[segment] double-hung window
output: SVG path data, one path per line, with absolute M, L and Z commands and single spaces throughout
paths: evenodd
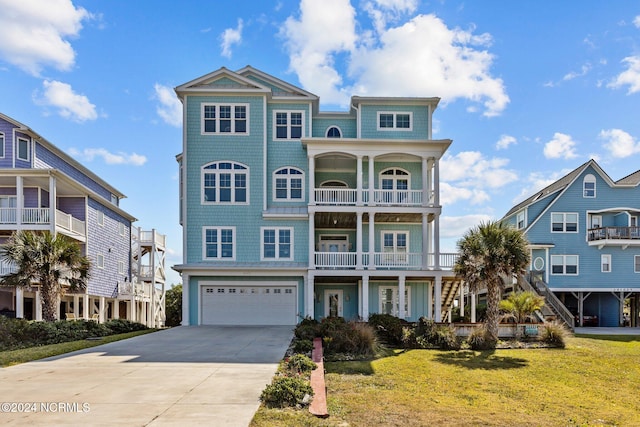
M 412 126 L 413 122 L 412 117 L 412 112 L 378 112 L 378 130 L 397 130 L 408 131 L 412 130 Z
M 291 260 L 293 257 L 293 228 L 285 228 L 261 227 L 262 239 L 262 260 Z
M 601 257 L 601 272 L 606 273 L 610 272 L 612 271 L 611 266 L 612 258 L 610 254 L 602 254 Z
M 303 200 L 304 173 L 300 169 L 289 167 L 285 167 L 279 169 L 274 172 L 274 197 L 276 200 L 289 201 L 299 201 Z
M 551 213 L 551 232 L 555 233 L 560 232 L 571 232 L 573 233 L 578 232 L 578 213 Z
M 220 204 L 229 203 L 244 204 L 248 203 L 249 175 L 249 168 L 239 163 L 226 161 L 220 161 L 208 164 L 202 167 L 202 204 Z
M 635 255 L 634 258 L 634 272 L 636 273 L 640 273 L 640 255 Z
M 235 227 L 203 227 L 203 258 L 206 260 L 235 260 L 235 247 L 234 243 L 235 239 Z
M 22 138 L 17 138 L 17 151 L 16 155 L 19 160 L 29 161 L 30 155 L 30 144 L 28 139 Z
M 517 220 L 516 218 L 517 224 L 517 229 L 520 229 L 518 230 L 525 228 L 526 223 L 525 216 L 525 211 L 522 211 L 517 213 Z
M 404 231 L 382 231 L 382 247 L 383 251 L 382 258 L 382 263 L 385 265 L 404 264 L 408 262 L 407 256 L 408 248 L 408 233 Z
M 551 275 L 578 275 L 579 271 L 578 267 L 579 259 L 578 255 L 551 255 Z
M 388 314 L 394 316 L 399 316 L 399 295 L 398 286 L 381 286 L 379 289 L 379 298 L 380 304 L 379 309 L 381 314 Z M 410 286 L 405 286 L 405 298 L 404 305 L 405 317 L 411 317 L 410 307 L 411 309 L 411 290 Z
M 202 117 L 201 130 L 202 134 L 237 134 L 248 135 L 248 112 L 249 108 L 248 104 L 212 104 L 204 103 L 202 106 Z
M 596 180 L 595 175 L 589 174 L 584 177 L 583 182 L 583 198 L 596 198 Z
M 292 139 L 298 139 L 302 138 L 303 134 L 304 123 L 303 112 L 295 111 L 274 111 L 274 139 L 282 140 L 283 139 L 287 140 Z

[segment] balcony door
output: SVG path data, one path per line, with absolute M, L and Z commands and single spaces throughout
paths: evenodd
M 348 235 L 321 235 L 320 238 L 319 248 L 320 252 L 328 252 L 332 253 L 343 252 L 348 252 Z
M 377 202 L 388 203 L 403 203 L 407 201 L 409 186 L 409 177 L 410 179 L 409 173 L 401 169 L 393 168 L 381 172 L 380 177 L 380 187 L 383 191 L 381 200 Z
M 17 200 L 16 196 L 0 196 L 0 223 L 7 223 L 12 224 L 16 223 L 16 214 Z

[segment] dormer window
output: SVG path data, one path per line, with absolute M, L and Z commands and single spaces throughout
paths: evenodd
M 596 180 L 595 175 L 589 174 L 584 177 L 583 182 L 583 198 L 596 198 Z
M 408 131 L 412 130 L 412 112 L 378 112 L 378 130 L 397 130 Z
M 341 138 L 341 132 L 339 128 L 335 126 L 332 126 L 327 129 L 326 136 L 328 138 Z
M 520 229 L 518 230 L 525 228 L 525 211 L 520 211 L 522 212 L 518 212 L 517 217 L 517 229 Z

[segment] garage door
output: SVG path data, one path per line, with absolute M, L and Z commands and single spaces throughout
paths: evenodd
M 297 298 L 296 293 L 297 285 L 295 281 L 270 285 L 262 283 L 261 286 L 241 284 L 215 285 L 205 285 L 201 287 L 201 296 L 202 324 L 209 325 L 295 325 L 297 321 Z

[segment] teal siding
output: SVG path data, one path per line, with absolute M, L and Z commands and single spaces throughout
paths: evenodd
M 427 139 L 428 133 L 428 115 L 429 117 L 428 107 L 424 106 L 376 105 L 363 105 L 361 108 L 361 138 L 382 139 Z M 377 112 L 413 112 L 413 126 L 411 131 L 393 130 L 378 131 Z
M 355 117 L 351 117 L 342 119 L 328 118 L 321 118 L 315 117 L 313 122 L 312 131 L 312 136 L 322 138 L 326 137 L 327 129 L 333 126 L 337 126 L 342 132 L 342 138 L 357 138 L 357 126 Z
M 317 285 L 315 286 L 316 298 L 314 298 L 314 317 L 316 320 L 320 320 L 325 317 L 325 304 L 327 303 L 325 299 L 325 290 L 343 290 L 343 318 L 347 320 L 358 320 L 358 301 L 359 297 L 358 292 L 358 286 L 355 284 L 329 284 Z

